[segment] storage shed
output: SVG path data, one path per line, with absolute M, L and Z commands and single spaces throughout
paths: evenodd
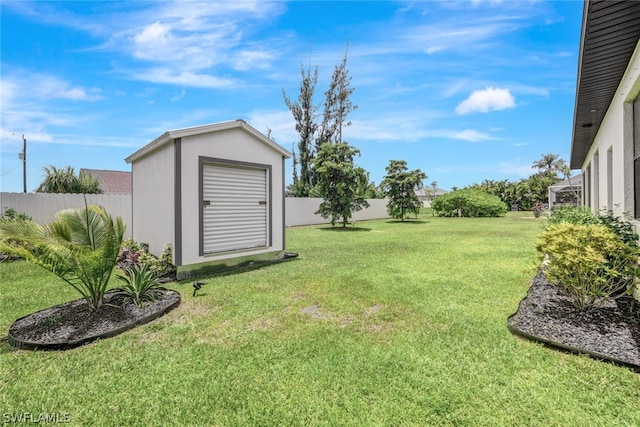
M 158 254 L 170 243 L 173 250 L 173 262 L 177 267 L 179 280 L 221 268 L 228 268 L 252 262 L 274 260 L 282 257 L 285 249 L 284 164 L 290 153 L 242 120 L 236 120 L 176 130 L 166 132 L 125 159 L 132 166 L 133 188 L 132 219 L 132 236 L 135 241 L 148 243 L 151 253 Z

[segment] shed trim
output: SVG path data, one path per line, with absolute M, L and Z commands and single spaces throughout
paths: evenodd
M 175 246 L 174 250 L 175 266 L 182 266 L 182 166 L 182 142 L 181 138 L 174 139 L 174 200 L 174 238 Z
M 241 129 L 255 137 L 259 141 L 286 158 L 291 158 L 291 153 L 257 130 L 241 119 L 236 120 L 210 124 L 199 126 L 168 131 L 124 159 L 127 163 L 131 163 L 150 154 L 152 152 L 175 139 L 202 134 L 237 128 Z

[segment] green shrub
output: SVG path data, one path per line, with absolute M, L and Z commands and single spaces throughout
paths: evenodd
M 605 226 L 619 236 L 623 242 L 633 247 L 638 247 L 638 243 L 639 237 L 632 223 L 619 216 L 614 215 L 610 209 L 605 215 L 601 214 L 598 217 L 601 224 Z
M 569 223 L 577 225 L 600 224 L 600 222 L 597 214 L 593 213 L 590 208 L 582 206 L 578 207 L 567 206 L 563 206 L 553 210 L 553 214 L 550 218 L 550 224 Z
M 135 265 L 144 266 L 148 266 L 150 270 L 158 277 L 170 276 L 176 269 L 172 262 L 172 248 L 170 244 L 167 245 L 161 254 L 157 257 L 153 255 L 149 252 L 149 247 L 148 243 L 136 242 L 133 239 L 129 238 L 123 241 L 118 261 L 118 266 L 125 271 Z
M 586 207 L 573 207 L 567 206 L 554 210 L 549 224 L 569 223 L 577 225 L 599 224 L 604 226 L 614 233 L 625 243 L 633 247 L 638 247 L 638 242 L 639 238 L 632 223 L 628 221 L 624 218 L 616 215 L 610 210 L 605 213 L 598 212 L 596 213 L 592 212 L 590 208 Z
M 506 204 L 501 201 L 499 197 L 492 195 L 476 189 L 462 189 L 438 197 L 432 203 L 432 208 L 436 211 L 439 216 L 451 217 L 455 216 L 470 217 L 497 217 L 504 216 L 508 210 Z
M 0 220 L 5 221 L 23 221 L 21 222 L 33 220 L 32 219 L 32 218 L 26 214 L 21 212 L 22 213 L 18 213 L 15 209 L 11 208 L 5 208 L 4 214 L 0 214 Z
M 140 265 L 136 264 L 124 270 L 124 275 L 117 275 L 118 279 L 122 281 L 124 285 L 116 290 L 117 294 L 123 296 L 125 302 L 131 302 L 141 307 L 147 302 L 153 302 L 161 290 L 165 289 L 159 284 L 157 274 L 151 268 L 149 264 L 144 264 Z
M 552 285 L 557 287 L 561 293 L 570 298 L 575 308 L 579 310 L 589 309 L 597 305 L 605 299 L 620 296 L 632 289 L 638 270 L 638 249 L 626 244 L 614 233 L 604 225 L 596 224 L 574 224 L 566 222 L 552 225 L 538 238 L 536 248 L 543 263 L 542 271 Z
M 0 224 L 7 224 L 16 223 L 23 224 L 27 222 L 32 222 L 32 218 L 24 213 L 18 213 L 14 208 L 5 208 L 4 213 L 0 214 Z M 16 239 L 2 238 L 2 244 L 4 245 L 18 247 L 23 246 L 26 251 L 30 246 L 25 242 Z M 13 261 L 22 258 L 14 253 L 7 253 L 9 251 L 0 249 L 0 261 Z

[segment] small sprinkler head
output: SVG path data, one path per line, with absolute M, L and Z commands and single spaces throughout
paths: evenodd
M 201 289 L 205 282 L 197 281 L 193 283 L 193 287 L 194 289 L 193 294 L 194 298 L 196 296 L 196 292 Z

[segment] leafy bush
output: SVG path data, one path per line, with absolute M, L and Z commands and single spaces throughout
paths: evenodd
M 569 223 L 576 225 L 600 224 L 600 222 L 597 214 L 593 213 L 591 209 L 583 206 L 578 207 L 562 206 L 553 210 L 553 214 L 550 218 L 550 224 Z
M 32 220 L 32 218 L 24 213 L 18 213 L 15 209 L 11 208 L 5 208 L 5 209 L 4 213 L 0 215 L 0 220 L 7 221 L 28 221 Z
M 617 297 L 632 289 L 638 270 L 638 258 L 640 252 L 637 248 L 626 244 L 606 226 L 598 224 L 574 224 L 566 222 L 551 225 L 539 238 L 536 247 L 543 264 L 543 272 L 551 284 L 557 287 L 561 293 L 570 298 L 575 308 L 579 310 L 589 309 L 599 304 L 604 299 Z
M 23 223 L 27 222 L 32 221 L 32 218 L 24 213 L 18 213 L 15 209 L 11 208 L 5 208 L 4 214 L 0 214 L 0 223 Z M 14 254 L 7 253 L 7 251 L 2 251 L 0 248 L 0 261 L 12 261 L 22 258 Z M 25 243 L 14 239 L 3 238 L 3 244 L 11 246 L 29 246 Z
M 598 218 L 601 224 L 605 226 L 618 235 L 623 242 L 633 247 L 638 247 L 638 242 L 639 238 L 632 223 L 619 216 L 614 215 L 610 209 L 605 215 L 600 214 Z
M 151 268 L 150 264 L 144 264 L 140 265 L 136 264 L 124 270 L 124 275 L 118 275 L 117 278 L 125 284 L 121 287 L 116 289 L 117 294 L 123 296 L 125 302 L 131 302 L 141 307 L 147 302 L 153 302 L 161 290 L 165 289 L 159 284 L 157 274 Z
M 456 191 L 440 196 L 432 202 L 432 208 L 441 216 L 452 217 L 452 216 L 475 217 L 497 217 L 504 216 L 508 210 L 506 204 L 501 201 L 499 197 L 492 195 L 476 189 L 469 188 Z
M 153 272 L 158 278 L 171 276 L 175 272 L 176 268 L 172 261 L 172 246 L 168 244 L 158 258 L 149 252 L 149 245 L 146 243 L 139 243 L 129 238 L 123 242 L 118 261 L 118 265 L 121 269 L 126 270 L 136 265 L 141 266 L 148 266 L 149 270 Z
M 599 224 L 604 226 L 614 233 L 625 243 L 633 247 L 638 247 L 638 242 L 639 238 L 632 223 L 628 221 L 623 217 L 615 216 L 611 210 L 607 211 L 605 214 L 592 212 L 590 208 L 586 207 L 574 207 L 566 206 L 555 210 L 550 220 L 550 224 L 568 223 L 578 225 Z
M 44 226 L 31 221 L 0 221 L 0 250 L 19 256 L 54 273 L 80 293 L 94 311 L 103 305 L 104 294 L 116 262 L 124 234 L 125 226 L 121 218 L 113 219 L 102 206 L 89 205 L 84 208 L 65 210 L 57 213 L 55 220 Z

